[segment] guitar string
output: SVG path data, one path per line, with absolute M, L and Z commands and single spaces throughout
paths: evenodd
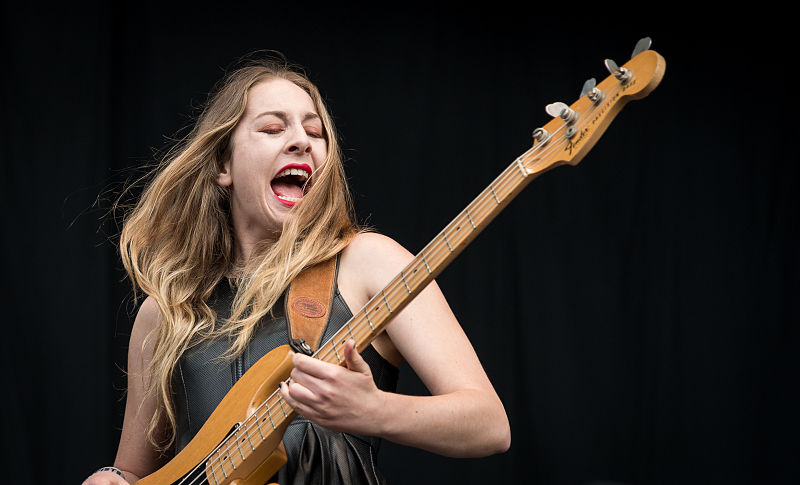
M 486 192 L 492 188 L 507 188 L 508 179 L 515 170 L 514 166 L 519 162 L 526 166 L 532 162 L 538 162 L 564 144 L 567 135 L 562 135 L 556 140 L 551 139 L 568 125 L 562 124 L 552 135 L 547 145 L 537 145 L 530 148 L 516 159 L 483 191 L 468 205 L 468 209 L 474 205 L 476 217 L 480 219 L 485 216 L 484 212 L 485 206 L 488 202 L 490 212 L 493 205 L 491 199 Z M 337 360 L 341 363 L 336 347 L 335 341 L 340 333 L 349 334 L 357 341 L 356 333 L 364 331 L 369 335 L 370 331 L 364 322 L 368 320 L 368 309 L 373 306 L 371 301 L 360 310 L 355 317 L 350 320 L 325 343 L 320 350 L 325 350 L 325 354 L 316 353 L 315 357 L 323 360 L 331 357 L 331 352 L 336 354 Z M 284 415 L 282 396 L 277 396 L 276 403 L 270 405 L 270 400 L 278 394 L 280 390 L 276 390 L 241 425 L 235 430 L 234 435 L 243 432 L 247 440 L 252 443 L 251 438 L 261 436 L 259 421 L 263 416 L 269 416 L 271 421 L 271 412 L 274 406 L 280 406 Z M 429 250 L 427 254 L 436 253 L 440 251 L 446 251 L 443 257 L 447 257 L 450 247 L 444 248 L 449 243 L 441 238 L 444 233 L 445 237 L 447 229 L 460 219 L 462 223 L 467 222 L 463 220 L 466 210 L 460 213 L 433 239 L 434 244 L 422 249 L 423 261 L 425 257 L 425 249 Z M 394 281 L 383 290 L 381 297 L 387 299 L 394 296 L 395 291 L 407 291 L 404 285 L 406 281 Z M 600 107 L 603 103 L 596 104 L 592 103 L 589 110 L 584 113 L 579 113 L 575 124 L 581 127 L 585 126 L 591 114 Z M 260 429 L 251 436 L 247 421 L 256 416 L 255 425 Z M 539 158 L 531 160 L 523 160 L 535 151 L 543 148 L 542 153 Z M 421 270 L 421 262 L 415 258 L 414 262 L 416 267 L 412 269 L 411 264 L 403 270 L 409 269 Z M 229 442 L 233 435 L 229 435 L 209 456 L 213 455 L 225 442 Z M 259 410 L 266 405 L 266 414 L 259 415 Z M 237 440 L 237 446 L 241 454 L 241 443 L 245 439 Z M 231 457 L 230 442 L 225 451 Z M 378 304 L 375 308 L 380 308 L 385 304 L 388 310 L 388 303 Z M 220 458 L 220 468 L 224 470 L 223 458 Z M 620 88 L 617 84 L 613 91 L 608 94 L 614 93 Z M 214 466 L 212 462 L 209 466 L 214 474 Z M 343 345 L 345 339 L 338 345 Z M 324 349 L 330 345 L 330 349 Z M 354 321 L 359 317 L 359 321 Z M 364 315 L 360 316 L 363 311 Z
M 459 225 L 456 231 L 466 224 L 463 216 L 467 215 L 465 210 L 453 219 L 434 240 L 434 244 L 429 247 L 424 248 L 420 254 L 423 254 L 423 261 L 425 258 L 425 250 L 428 249 L 428 256 L 432 253 L 437 253 L 442 249 L 447 257 L 447 251 L 451 251 L 448 240 L 446 237 L 448 229 L 455 224 Z M 527 157 L 537 148 L 541 148 L 541 144 L 529 149 L 515 160 L 490 186 L 504 188 L 508 178 L 516 171 L 515 165 L 518 160 L 525 165 L 541 160 L 543 158 L 522 161 Z M 483 217 L 482 213 L 485 205 L 488 204 L 490 208 L 494 205 L 486 192 L 490 188 L 486 188 L 466 209 L 473 207 L 477 209 L 478 218 Z M 401 278 L 403 285 L 399 281 L 390 283 L 391 286 L 387 286 L 388 292 L 385 289 L 382 296 L 388 298 L 393 295 L 394 291 L 398 289 L 402 294 L 406 281 Z M 589 110 L 582 114 L 578 113 L 578 119 L 581 122 L 575 124 L 582 128 L 585 125 L 588 118 L 600 105 L 592 103 Z M 554 150 L 561 147 L 564 137 L 557 140 L 557 142 L 547 145 L 547 150 L 543 150 L 542 156 L 548 155 Z M 335 344 L 336 336 L 340 333 L 352 333 L 352 329 L 348 328 L 345 332 L 345 326 L 324 345 L 331 343 L 332 350 L 336 353 Z M 326 354 L 320 356 L 326 358 L 330 356 L 331 349 L 328 349 Z M 365 306 L 364 312 L 367 312 L 369 307 L 373 307 L 372 303 Z M 442 246 L 442 240 L 448 246 L 446 251 Z M 410 265 L 403 270 L 403 275 L 407 269 L 415 269 Z M 562 125 L 554 134 L 563 129 L 567 125 Z M 416 258 L 414 262 L 418 268 L 420 263 Z M 355 325 L 364 324 L 362 320 Z M 339 344 L 341 345 L 345 342 L 344 340 Z M 383 304 L 380 304 L 376 307 L 378 308 Z M 451 229 L 450 234 L 454 233 Z
M 425 249 L 429 249 L 428 254 L 437 252 L 444 249 L 442 246 L 442 238 L 440 237 L 444 232 L 446 236 L 447 228 L 458 222 L 460 218 L 462 223 L 465 212 L 463 210 L 433 241 L 437 244 Z M 335 345 L 336 336 L 342 333 L 352 333 L 352 327 L 349 325 L 346 331 L 344 326 L 330 340 L 323 345 L 327 346 L 330 342 L 332 349 L 327 349 L 326 353 L 317 358 L 329 358 L 331 351 L 336 352 Z M 602 102 L 599 104 L 592 103 L 589 110 L 582 114 L 579 113 L 578 118 L 581 122 L 575 124 L 581 127 L 584 127 L 589 117 L 594 111 L 598 109 Z M 384 289 L 383 296 L 387 298 L 393 295 L 394 291 L 398 289 L 402 293 L 404 287 L 400 281 L 394 282 L 394 281 L 387 286 L 388 292 Z M 515 171 L 514 167 L 515 163 L 513 163 L 493 183 L 493 185 L 504 185 L 507 181 L 508 176 Z M 470 206 L 475 205 L 475 201 L 479 202 L 478 207 L 478 213 L 482 212 L 485 200 L 491 206 L 493 205 L 489 197 L 484 194 L 487 189 L 485 189 Z M 547 155 L 555 149 L 560 147 L 564 137 L 562 137 L 558 142 L 547 145 L 547 150 L 541 155 Z M 516 159 L 520 161 L 532 153 L 536 148 L 540 148 L 542 146 L 535 146 L 528 150 Z M 372 302 L 367 302 L 371 304 L 366 305 L 362 311 L 367 312 L 369 307 L 373 307 Z M 363 327 L 363 316 L 360 321 L 356 322 L 356 326 L 360 326 Z M 526 165 L 532 161 L 536 162 L 542 159 L 541 158 L 537 159 L 524 161 Z M 421 262 L 415 260 L 416 265 L 419 266 Z M 566 126 L 562 125 L 557 132 L 564 128 Z M 403 272 L 407 269 L 413 269 L 409 265 Z M 445 239 L 445 245 L 448 243 Z M 494 183 L 499 181 L 499 184 Z M 447 253 L 445 251 L 445 258 Z M 422 254 L 424 254 L 424 248 Z

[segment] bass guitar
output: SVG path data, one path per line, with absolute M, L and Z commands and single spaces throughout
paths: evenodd
M 343 348 L 347 340 L 354 339 L 360 353 L 384 330 L 392 317 L 405 307 L 424 288 L 534 179 L 548 170 L 561 165 L 577 165 L 592 148 L 628 101 L 644 98 L 657 87 L 665 73 L 665 59 L 650 48 L 650 38 L 644 38 L 637 43 L 632 58 L 621 67 L 608 58 L 604 64 L 611 74 L 598 84 L 592 78 L 585 83 L 579 99 L 569 106 L 561 102 L 548 105 L 545 111 L 554 118 L 533 132 L 533 146 L 518 157 L 496 178 L 427 245 L 416 256 L 413 260 L 359 311 L 330 339 L 318 348 L 313 357 L 334 364 L 344 364 Z M 281 440 L 288 425 L 297 413 L 283 401 L 278 385 L 290 377 L 293 351 L 287 344 L 275 349 L 263 357 L 234 385 L 190 443 L 162 468 L 137 482 L 142 485 L 182 484 L 245 485 L 264 484 L 286 463 L 286 455 Z

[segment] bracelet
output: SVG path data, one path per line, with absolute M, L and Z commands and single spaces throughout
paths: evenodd
M 126 478 L 123 472 L 119 469 L 115 467 L 111 466 L 107 467 L 103 467 L 94 472 L 93 475 L 98 473 L 105 472 L 111 472 L 116 474 L 120 476 L 124 479 L 126 479 Z

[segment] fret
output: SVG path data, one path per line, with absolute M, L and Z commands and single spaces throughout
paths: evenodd
M 282 398 L 279 397 L 278 399 L 278 403 L 281 410 L 285 418 L 288 418 L 288 415 L 285 410 L 283 406 L 283 402 Z
M 342 361 L 339 356 L 338 352 L 336 348 L 335 342 L 332 339 L 330 342 L 330 345 L 334 352 L 334 354 L 339 364 L 341 364 Z
M 351 323 L 352 319 L 348 321 L 346 325 L 350 336 L 353 340 L 357 342 L 357 340 L 355 336 L 352 331 Z
M 404 272 L 401 272 L 401 278 L 404 285 L 409 295 L 412 293 L 412 292 L 405 278 Z
M 207 471 L 207 473 L 210 469 L 210 475 L 211 477 L 214 481 L 215 485 L 219 485 L 219 481 L 216 476 L 216 471 L 213 466 L 209 466 L 207 462 L 205 468 Z M 208 475 L 208 473 L 205 474 Z
M 257 420 L 256 423 L 257 429 L 261 437 L 262 441 L 266 440 L 265 439 L 265 437 L 260 426 L 260 421 Z
M 423 253 L 422 260 L 429 274 L 432 274 L 432 272 L 424 255 Z
M 467 213 L 467 218 L 469 221 L 469 225 L 472 226 L 473 229 L 477 229 L 479 227 L 475 225 L 475 222 L 473 222 L 472 217 L 469 213 L 469 207 L 468 207 L 463 211 Z
M 419 256 L 418 256 L 409 264 L 410 272 L 408 275 L 408 279 L 409 285 L 414 286 L 418 286 L 420 282 L 420 276 L 419 272 L 421 267 Z
M 251 451 L 255 451 L 255 447 L 250 437 L 249 431 L 245 427 L 245 435 L 251 447 Z
M 245 461 L 245 457 L 243 452 L 241 448 L 241 441 L 239 438 L 239 432 L 238 430 L 235 434 L 236 438 L 237 448 L 242 458 L 242 461 Z
M 367 309 L 365 309 L 364 312 L 367 321 L 370 328 L 370 329 L 374 331 L 375 329 L 372 323 Z
M 477 229 L 477 227 L 475 223 L 473 221 L 470 214 L 469 208 L 468 207 L 465 211 L 465 212 L 470 223 L 473 229 Z
M 489 189 L 490 189 L 493 196 L 498 205 L 499 203 L 500 205 L 500 201 L 496 194 L 494 189 L 492 185 L 489 185 Z
M 446 244 L 450 252 L 454 251 L 453 250 L 452 246 L 450 244 L 446 233 L 443 233 L 443 237 Z
M 224 463 L 221 458 L 218 459 L 219 463 L 219 466 L 223 473 L 224 478 L 226 479 L 228 478 L 228 474 L 226 472 L 224 468 Z
M 388 310 L 390 314 L 392 313 L 392 309 L 389 304 L 385 294 L 384 290 L 381 290 L 381 294 Z
M 235 464 L 232 459 L 232 455 L 229 450 L 225 450 L 227 451 L 227 457 L 230 462 L 234 471 L 236 468 Z
M 273 430 L 276 430 L 276 427 L 273 420 L 271 415 L 271 411 L 268 406 L 267 411 L 267 415 Z

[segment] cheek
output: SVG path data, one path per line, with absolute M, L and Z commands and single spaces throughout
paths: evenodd
M 319 145 L 314 147 L 314 154 L 313 158 L 316 165 L 315 169 L 317 169 L 323 165 L 327 157 L 327 144 L 324 140 L 319 143 Z
M 234 178 L 244 180 L 254 177 L 259 169 L 258 157 L 254 150 L 244 146 L 232 152 L 230 165 Z
M 230 154 L 231 165 L 234 173 L 251 173 L 257 169 L 259 164 L 258 161 L 265 159 L 269 152 L 271 147 L 264 144 L 264 139 L 260 137 L 261 133 L 252 133 L 245 131 L 240 132 L 235 132 L 231 141 Z

